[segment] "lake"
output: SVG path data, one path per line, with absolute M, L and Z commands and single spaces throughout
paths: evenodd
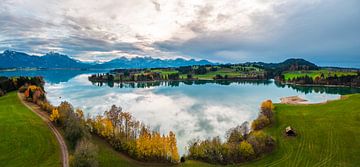
M 46 82 L 45 87 L 48 99 L 52 104 L 57 105 L 62 101 L 69 101 L 74 107 L 83 109 L 85 113 L 94 116 L 102 113 L 107 110 L 114 104 L 122 107 L 124 111 L 130 112 L 134 117 L 155 129 L 163 133 L 167 133 L 171 130 L 175 132 L 177 137 L 179 152 L 183 154 L 188 141 L 195 138 L 205 138 L 217 136 L 224 137 L 227 130 L 241 124 L 245 121 L 250 121 L 257 117 L 259 110 L 259 105 L 263 100 L 270 99 L 274 102 L 280 102 L 280 97 L 293 96 L 297 95 L 303 98 L 309 100 L 309 103 L 316 103 L 339 98 L 341 94 L 359 93 L 360 89 L 350 88 L 304 87 L 283 85 L 276 84 L 271 80 L 267 81 L 247 82 L 207 82 L 203 81 L 191 82 L 163 82 L 131 84 L 95 83 L 88 82 L 88 75 L 104 71 L 50 70 L 41 70 L 39 71 L 14 71 L 0 72 L 0 75 L 9 76 L 17 76 L 21 75 L 26 76 L 44 76 Z

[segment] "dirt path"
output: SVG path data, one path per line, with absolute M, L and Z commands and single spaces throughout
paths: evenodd
M 67 146 L 61 134 L 51 122 L 48 115 L 44 112 L 42 111 L 40 107 L 35 104 L 28 102 L 24 100 L 24 96 L 23 94 L 18 92 L 19 93 L 17 93 L 20 100 L 24 105 L 36 114 L 46 123 L 54 134 L 56 138 L 60 145 L 61 151 L 62 161 L 63 167 L 69 167 L 69 163 L 68 152 Z

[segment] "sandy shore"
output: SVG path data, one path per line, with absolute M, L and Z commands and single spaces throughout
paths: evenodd
M 286 97 L 280 98 L 282 104 L 305 104 L 303 103 L 308 101 L 304 99 L 303 99 L 298 96 L 288 96 L 290 97 Z

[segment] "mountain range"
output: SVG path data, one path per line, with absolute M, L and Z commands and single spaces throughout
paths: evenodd
M 60 68 L 67 69 L 71 68 L 84 69 L 104 69 L 127 68 L 144 68 L 167 67 L 173 67 L 193 65 L 198 65 L 217 64 L 206 60 L 196 60 L 192 59 L 188 60 L 180 58 L 174 59 L 161 59 L 149 57 L 140 57 L 130 58 L 122 57 L 115 59 L 102 63 L 89 63 L 80 61 L 72 58 L 66 55 L 61 54 L 52 52 L 46 54 L 42 56 L 35 56 L 20 52 L 6 50 L 2 53 L 0 53 L 0 68 Z
M 132 68 L 148 68 L 171 67 L 189 66 L 196 65 L 215 65 L 220 63 L 215 63 L 205 60 L 196 60 L 192 59 L 188 60 L 180 58 L 174 59 L 161 59 L 149 57 L 140 57 L 130 58 L 122 57 L 111 60 L 103 63 L 93 62 L 89 63 L 80 61 L 72 58 L 66 55 L 61 54 L 52 52 L 46 54 L 42 56 L 37 56 L 31 55 L 21 52 L 6 50 L 2 53 L 0 53 L 0 69 L 13 68 L 36 68 L 59 69 L 109 69 Z M 270 70 L 277 71 L 282 71 L 287 70 L 292 68 L 303 69 L 317 69 L 318 66 L 310 62 L 303 59 L 288 59 L 283 62 L 277 63 L 251 62 L 243 63 L 248 64 L 258 65 Z

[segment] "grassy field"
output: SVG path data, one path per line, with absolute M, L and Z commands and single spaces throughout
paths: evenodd
M 338 76 L 354 75 L 358 75 L 357 74 L 356 72 L 352 72 L 334 71 L 326 70 L 322 69 L 324 70 L 318 70 L 300 71 L 296 71 L 286 72 L 284 73 L 285 79 L 286 80 L 293 79 L 291 78 L 301 77 L 307 75 L 313 78 L 314 79 L 319 76 L 320 77 L 322 73 L 323 73 L 325 77 L 334 76 L 336 74 Z
M 333 101 L 326 104 L 300 105 L 294 105 L 276 104 L 275 115 L 276 123 L 271 127 L 264 130 L 270 134 L 276 139 L 277 145 L 277 149 L 272 153 L 252 162 L 232 166 L 355 166 L 360 166 L 360 125 L 360 94 L 351 95 L 342 100 Z M 0 166 L 60 166 L 59 147 L 54 137 L 42 120 L 21 104 L 17 98 L 16 93 L 10 93 L 0 99 Z M 143 165 L 115 151 L 107 144 L 97 138 L 93 138 L 93 142 L 99 147 L 99 166 L 142 166 Z M 190 167 L 215 166 L 206 163 L 188 160 L 186 163 L 177 165 L 183 167 Z M 291 125 L 299 135 L 293 138 L 286 137 L 283 132 L 285 127 Z
M 229 166 L 285 166 L 283 167 L 295 166 L 360 166 L 360 102 L 360 94 L 352 95 L 345 99 L 330 102 L 326 104 L 300 105 L 294 105 L 276 104 L 276 123 L 265 131 L 272 135 L 276 140 L 278 147 L 272 154 L 265 156 L 258 160 L 244 164 Z M 121 157 L 117 156 L 110 156 L 111 152 L 111 148 L 107 148 L 106 155 L 101 151 L 102 156 L 111 157 L 103 160 L 103 164 L 114 165 L 104 161 L 120 162 Z M 186 163 L 178 165 L 184 167 L 198 167 L 215 166 L 209 164 L 196 161 L 188 161 Z M 283 132 L 285 127 L 291 125 L 299 135 L 293 138 L 286 137 Z M 127 166 L 138 166 L 127 161 Z
M 15 166 L 47 166 L 52 167 L 61 166 L 60 153 L 60 148 L 53 134 L 44 122 L 38 116 L 22 105 L 17 96 L 16 92 L 12 92 L 0 98 L 0 167 Z

